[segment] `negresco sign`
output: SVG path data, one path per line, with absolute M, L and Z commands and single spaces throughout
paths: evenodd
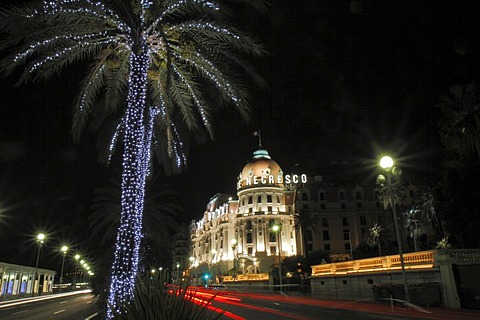
M 299 175 L 294 174 L 290 175 L 275 175 L 277 176 L 272 175 L 252 176 L 247 177 L 243 179 L 244 183 L 243 186 L 249 186 L 267 184 L 279 184 L 286 183 L 284 184 L 297 183 L 307 183 L 307 174 L 303 174 Z M 239 187 L 240 185 L 242 180 L 239 180 Z

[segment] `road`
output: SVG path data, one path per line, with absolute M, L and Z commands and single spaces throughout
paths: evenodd
M 83 292 L 48 295 L 34 298 L 14 300 L 9 302 L 3 302 L 0 306 L 0 319 L 5 320 L 45 320 L 49 319 L 64 320 L 84 320 L 89 318 L 96 313 L 96 298 L 88 291 Z
M 471 310 L 440 308 L 429 308 L 395 302 L 393 305 L 387 304 L 378 304 L 360 301 L 324 300 L 307 297 L 280 295 L 230 292 L 224 291 L 217 294 L 212 302 L 212 306 L 227 311 L 221 320 L 258 320 L 309 320 L 366 319 L 370 320 L 375 319 L 412 319 L 459 320 L 480 319 L 480 310 Z M 203 297 L 208 300 L 208 296 Z

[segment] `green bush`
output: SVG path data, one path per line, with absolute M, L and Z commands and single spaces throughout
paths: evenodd
M 115 320 L 207 320 L 220 319 L 223 313 L 219 313 L 209 310 L 206 305 L 193 303 L 194 296 L 190 295 L 186 283 L 178 286 L 168 285 L 161 279 L 165 277 L 157 277 L 155 278 L 139 278 L 135 290 L 135 299 L 125 305 L 123 313 L 114 317 Z M 212 297 L 208 302 L 213 301 Z

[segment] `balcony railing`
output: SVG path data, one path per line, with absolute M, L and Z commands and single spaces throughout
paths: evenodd
M 319 276 L 367 272 L 389 271 L 401 269 L 400 256 L 398 255 L 391 255 L 389 256 L 385 256 L 365 259 L 342 262 L 318 265 L 312 266 L 312 276 Z M 413 269 L 426 269 L 433 268 L 434 264 L 434 251 L 420 251 L 422 252 L 407 253 L 403 255 L 406 270 Z
M 236 276 L 236 281 L 233 276 L 224 276 L 223 278 L 223 282 L 243 281 L 264 281 L 269 279 L 269 277 L 268 273 L 261 273 L 257 274 L 241 274 Z

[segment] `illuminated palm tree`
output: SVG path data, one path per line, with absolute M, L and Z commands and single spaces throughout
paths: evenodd
M 75 107 L 73 133 L 77 138 L 84 127 L 96 100 L 103 97 L 106 109 L 115 110 L 124 105 L 124 111 L 112 141 L 110 151 L 114 151 L 118 139 L 123 143 L 121 214 L 115 249 L 108 303 L 107 318 L 121 312 L 123 305 L 133 297 L 138 267 L 138 255 L 142 233 L 142 223 L 146 178 L 149 173 L 152 149 L 157 147 L 154 137 L 163 136 L 168 154 L 178 167 L 184 166 L 185 162 L 181 140 L 176 125 L 181 121 L 192 131 L 204 129 L 213 137 L 211 122 L 213 106 L 231 104 L 247 119 L 249 108 L 244 77 L 256 79 L 254 70 L 242 59 L 242 55 L 261 55 L 263 49 L 251 38 L 222 24 L 221 6 L 214 1 L 204 0 L 56 0 L 5 9 L 0 12 L 0 30 L 5 36 L 1 48 L 13 53 L 1 62 L 1 73 L 10 74 L 20 65 L 25 66 L 19 82 L 44 80 L 56 75 L 71 64 L 85 60 L 92 61 Z M 246 0 L 230 0 L 229 3 L 245 3 L 262 5 L 262 1 Z

